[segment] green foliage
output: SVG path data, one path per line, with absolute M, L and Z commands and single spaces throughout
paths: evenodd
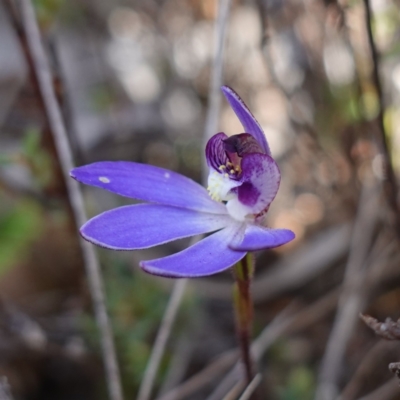
M 31 128 L 26 131 L 22 144 L 22 160 L 30 169 L 33 177 L 34 177 L 39 188 L 43 188 L 49 185 L 53 177 L 52 170 L 52 162 L 49 154 L 45 151 L 41 145 L 41 136 L 39 131 L 35 128 Z
M 8 154 L 4 154 L 0 153 L 0 166 L 2 165 L 6 165 L 12 163 L 14 161 L 14 157 L 12 155 Z
M 313 398 L 314 388 L 314 377 L 312 371 L 305 366 L 299 366 L 290 371 L 285 388 L 282 389 L 280 399 L 283 400 L 296 400 L 300 399 L 305 400 L 310 400 Z
M 46 25 L 52 23 L 55 16 L 60 9 L 63 4 L 64 4 L 64 0 L 33 0 L 33 2 L 39 22 Z
M 106 111 L 111 108 L 116 101 L 115 97 L 112 92 L 110 88 L 105 85 L 98 85 L 93 87 L 91 91 L 91 99 L 93 108 L 98 112 L 102 112 Z
M 106 286 L 108 306 L 112 321 L 119 357 L 126 395 L 132 397 L 137 391 L 149 358 L 156 333 L 160 324 L 169 296 L 167 292 L 161 289 L 154 279 L 141 271 L 132 271 L 123 260 L 115 257 L 115 253 L 109 254 L 102 252 L 107 266 L 104 272 Z M 83 322 L 86 332 L 92 340 L 95 346 L 99 347 L 99 339 L 94 319 L 86 317 Z
M 304 361 L 296 360 L 296 354 L 293 354 L 293 349 L 287 340 L 283 339 L 278 341 L 273 345 L 268 353 L 270 379 L 272 379 L 276 388 L 276 395 L 279 400 L 309 400 L 313 399 L 315 388 L 315 371 Z
M 20 201 L 10 210 L 2 210 L 2 214 L 0 214 L 0 275 L 4 274 L 11 267 L 24 255 L 26 250 L 34 239 L 40 234 L 41 226 L 41 213 L 40 209 L 34 202 L 26 201 Z

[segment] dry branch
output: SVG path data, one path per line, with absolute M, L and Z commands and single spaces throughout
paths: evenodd
M 145 400 L 149 399 L 154 385 L 154 381 L 164 352 L 167 341 L 170 335 L 173 323 L 174 322 L 186 288 L 187 279 L 181 279 L 176 281 L 169 301 L 159 330 L 153 347 L 151 356 L 146 369 L 139 391 L 137 399 L 140 400 Z
M 380 67 L 380 59 L 375 42 L 372 30 L 372 13 L 370 4 L 370 0 L 364 0 L 365 12 L 365 21 L 368 37 L 368 41 L 370 49 L 373 67 L 372 70 L 372 78 L 377 93 L 379 109 L 377 118 L 378 128 L 378 132 L 377 139 L 381 149 L 384 159 L 384 164 L 386 175 L 386 180 L 384 186 L 388 203 L 392 211 L 394 218 L 397 235 L 400 238 L 400 216 L 397 199 L 398 191 L 396 178 L 391 159 L 389 147 L 387 142 L 387 138 L 384 121 L 384 112 L 385 108 L 384 104 L 383 91 L 381 80 L 379 73 Z
M 382 385 L 367 395 L 360 398 L 357 400 L 389 400 L 397 398 L 399 390 L 398 382 L 396 378 L 392 378 Z
M 335 290 L 318 300 L 313 304 L 289 316 L 283 317 L 289 310 L 284 310 L 274 321 L 267 326 L 252 344 L 252 353 L 255 360 L 259 361 L 275 341 L 285 335 L 302 330 L 315 323 L 322 318 L 327 316 L 336 306 L 339 291 Z M 222 398 L 227 391 L 235 384 L 240 377 L 241 370 L 238 362 L 225 377 L 207 400 L 216 400 Z
M 359 312 L 366 298 L 366 292 L 364 289 L 364 283 L 366 279 L 366 269 L 365 265 L 370 249 L 378 218 L 378 201 L 379 189 L 374 185 L 371 187 L 363 187 L 360 197 L 358 210 L 354 226 L 349 257 L 347 262 L 342 292 L 337 313 L 331 333 L 328 342 L 326 351 L 322 362 L 320 375 L 316 393 L 316 400 L 333 400 L 338 396 L 339 392 L 338 386 L 341 368 L 344 358 L 345 351 L 358 318 Z
M 40 98 L 43 105 L 56 150 L 74 217 L 77 226 L 83 225 L 87 220 L 82 196 L 78 184 L 68 176 L 70 171 L 74 166 L 72 155 L 68 140 L 67 134 L 55 93 L 49 63 L 43 47 L 42 41 L 34 10 L 30 0 L 18 0 L 17 2 L 21 17 L 21 25 L 14 17 L 14 23 L 19 27 L 18 31 L 21 44 L 36 82 Z M 100 331 L 103 356 L 110 399 L 115 400 L 122 400 L 123 397 L 111 325 L 107 313 L 103 285 L 99 263 L 93 246 L 82 239 L 80 243 L 97 323 Z M 14 15 L 12 5 L 9 5 L 10 15 Z
M 360 316 L 365 323 L 379 336 L 387 340 L 400 340 L 400 319 L 395 322 L 390 318 L 386 318 L 385 322 L 380 322 L 376 319 L 368 315 L 361 315 Z

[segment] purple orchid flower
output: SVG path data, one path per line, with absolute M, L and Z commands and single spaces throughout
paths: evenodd
M 247 132 L 229 137 L 222 133 L 215 134 L 206 145 L 206 157 L 210 169 L 208 191 L 194 181 L 174 172 L 153 166 L 132 162 L 99 162 L 72 169 L 70 176 L 83 183 L 105 189 L 123 196 L 142 200 L 148 203 L 125 206 L 107 211 L 89 220 L 80 230 L 83 237 L 96 245 L 115 250 L 131 250 L 148 248 L 178 239 L 206 233 L 213 233 L 185 250 L 166 257 L 141 262 L 140 266 L 149 273 L 173 278 L 207 276 L 227 269 L 242 259 L 247 252 L 277 247 L 294 239 L 294 233 L 286 229 L 271 229 L 264 226 L 264 216 L 276 194 L 280 183 L 280 173 L 277 165 L 271 156 L 269 147 L 261 127 L 239 96 L 229 87 L 223 86 L 222 91 Z

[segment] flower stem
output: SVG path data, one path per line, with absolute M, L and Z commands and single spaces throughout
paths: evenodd
M 250 384 L 254 376 L 251 354 L 250 353 L 250 346 L 252 326 L 253 316 L 253 305 L 250 290 L 250 282 L 253 275 L 254 265 L 253 255 L 249 252 L 245 258 L 236 264 L 233 269 L 235 279 L 234 292 L 234 302 L 237 334 L 240 346 L 242 361 L 244 365 L 247 384 Z

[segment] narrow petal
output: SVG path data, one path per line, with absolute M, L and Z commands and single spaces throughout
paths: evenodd
M 247 225 L 245 231 L 235 235 L 229 246 L 234 250 L 243 251 L 254 251 L 278 247 L 291 241 L 295 238 L 295 234 L 291 230 L 285 229 L 271 229 L 255 225 Z
M 251 208 L 253 214 L 259 213 L 268 208 L 268 207 L 275 197 L 279 188 L 281 175 L 278 167 L 275 161 L 269 156 L 257 153 L 243 156 L 241 167 L 243 172 L 242 177 L 243 184 L 238 189 L 238 198 L 239 202 Z
M 264 151 L 267 155 L 271 155 L 271 153 L 264 133 L 260 125 L 241 98 L 239 96 L 234 90 L 227 86 L 222 86 L 221 89 L 233 110 L 238 118 L 242 124 L 246 133 L 253 135 Z
M 131 162 L 118 161 L 120 162 L 99 162 L 83 166 L 74 169 L 70 172 L 70 176 L 82 183 L 105 189 L 120 195 L 141 200 L 173 206 L 213 213 L 224 213 L 225 209 L 223 205 L 212 200 L 204 188 L 192 180 L 184 176 L 174 172 L 154 166 Z
M 103 213 L 89 220 L 81 229 L 82 236 L 87 240 L 99 246 L 116 250 L 130 250 L 147 248 L 181 238 L 218 230 L 230 224 L 232 220 L 227 216 L 207 213 L 161 205 L 151 204 L 139 204 L 114 209 Z
M 141 262 L 140 265 L 146 272 L 156 275 L 175 278 L 208 276 L 226 270 L 244 257 L 246 253 L 245 251 L 235 251 L 229 248 L 228 244 L 232 239 L 234 232 L 238 230 L 238 225 L 235 225 L 222 230 L 204 239 L 192 246 L 178 253 L 163 258 Z

